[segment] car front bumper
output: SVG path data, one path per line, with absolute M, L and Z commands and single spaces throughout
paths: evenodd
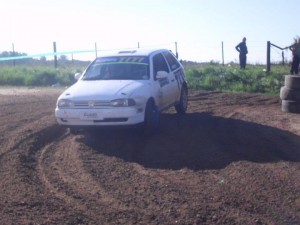
M 131 107 L 114 107 L 116 108 L 86 109 L 65 109 L 56 108 L 55 113 L 56 118 L 57 122 L 61 125 L 70 126 L 112 126 L 133 125 L 141 123 L 144 121 L 144 108 L 140 107 L 141 108 Z

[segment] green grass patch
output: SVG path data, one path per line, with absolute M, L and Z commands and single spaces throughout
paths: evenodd
M 245 70 L 241 70 L 237 65 L 233 66 L 229 66 L 215 65 L 206 64 L 204 65 L 196 65 L 190 66 L 185 68 L 189 87 L 193 89 L 202 90 L 215 90 L 219 91 L 242 92 L 259 93 L 278 94 L 281 88 L 284 84 L 284 75 L 288 74 L 289 66 L 276 65 L 272 66 L 272 71 L 267 73 L 264 66 L 256 65 L 248 65 Z
M 206 64 L 201 64 L 185 65 L 185 69 L 189 88 L 199 90 L 219 91 L 242 92 L 259 93 L 278 94 L 281 88 L 284 84 L 284 75 L 288 74 L 290 69 L 289 65 L 284 66 L 280 65 L 272 65 L 272 71 L 268 73 L 265 70 L 267 66 L 255 65 L 247 65 L 247 69 L 243 70 L 239 69 L 238 65 L 227 66 L 223 66 L 217 63 L 210 63 Z M 64 86 L 69 86 L 75 82 L 74 75 L 77 72 L 83 72 L 87 65 L 79 64 L 61 66 L 56 69 L 52 66 L 36 66 L 32 65 L 4 66 L 0 66 L 0 86 L 49 86 L 57 84 Z
M 63 67 L 55 69 L 55 68 L 48 66 L 2 66 L 0 69 L 0 85 L 19 86 L 50 86 L 55 84 L 59 84 L 65 86 L 71 85 L 75 82 L 74 75 L 77 72 L 83 72 L 86 67 L 71 66 L 67 67 Z

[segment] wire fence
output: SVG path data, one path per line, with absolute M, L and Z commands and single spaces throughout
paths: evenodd
M 180 43 L 179 52 L 177 49 L 177 42 L 143 45 L 138 42 L 137 41 L 134 47 L 122 48 L 118 48 L 119 49 L 150 48 L 166 48 L 171 50 L 175 54 L 182 60 L 198 62 L 208 62 L 210 61 L 226 63 L 238 63 L 238 55 L 234 48 L 236 43 L 231 41 L 221 42 L 201 42 L 191 45 L 188 43 Z M 31 60 L 52 61 L 60 60 L 60 59 L 72 61 L 78 60 L 91 61 L 101 53 L 107 51 L 117 50 L 117 48 L 105 48 L 98 49 L 96 42 L 93 46 L 83 50 L 78 50 L 56 51 L 56 50 L 35 54 L 24 54 L 20 55 L 19 52 L 14 50 L 14 44 L 12 44 L 12 50 L 7 52 L 7 56 L 0 55 L 0 65 L 6 63 L 15 65 L 19 63 L 22 64 Z M 247 61 L 251 64 L 268 64 L 267 53 L 267 46 L 266 42 L 260 42 L 258 43 L 249 43 L 249 52 Z M 271 44 L 271 50 L 270 61 L 276 63 L 287 63 L 292 59 L 287 49 L 280 50 Z M 191 60 L 192 58 L 196 60 Z

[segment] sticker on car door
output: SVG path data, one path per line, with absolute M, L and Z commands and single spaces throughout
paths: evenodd
M 174 72 L 174 75 L 178 85 L 179 90 L 180 89 L 184 81 L 184 74 L 182 69 L 181 69 L 176 72 Z

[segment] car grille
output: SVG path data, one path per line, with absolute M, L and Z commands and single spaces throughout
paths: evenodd
M 77 108 L 106 108 L 111 106 L 110 101 L 96 101 L 91 100 L 87 101 L 75 101 L 73 102 L 74 106 L 72 107 Z

